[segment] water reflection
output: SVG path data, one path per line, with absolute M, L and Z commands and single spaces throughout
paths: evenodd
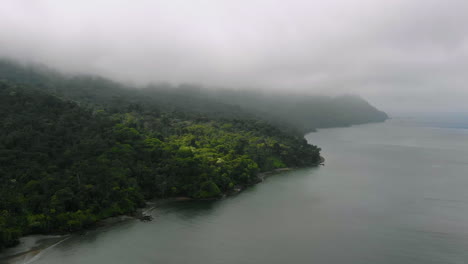
M 179 218 L 187 220 L 198 217 L 212 214 L 215 209 L 219 206 L 221 206 L 222 201 L 216 200 L 207 200 L 203 201 L 177 201 L 164 203 L 155 210 L 151 211 L 153 216 L 157 217 L 163 214 L 174 214 Z

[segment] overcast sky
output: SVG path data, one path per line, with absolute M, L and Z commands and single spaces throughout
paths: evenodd
M 211 86 L 236 87 L 248 87 L 295 92 L 338 94 L 343 93 L 358 93 L 383 110 L 438 111 L 468 111 L 468 0 L 251 0 L 83 0 L 75 1 L 53 0 L 2 0 L 0 7 L 0 56 L 42 63 L 70 72 L 90 72 L 119 80 L 140 83 L 164 81 L 176 83 L 196 83 Z

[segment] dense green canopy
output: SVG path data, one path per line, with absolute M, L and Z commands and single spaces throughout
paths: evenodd
M 67 232 L 81 229 L 107 217 L 132 212 L 143 205 L 146 198 L 184 196 L 203 199 L 219 197 L 241 186 L 245 186 L 258 182 L 258 172 L 269 171 L 277 168 L 309 166 L 317 164 L 320 159 L 320 149 L 307 143 L 303 136 L 305 130 L 278 118 L 275 123 L 272 116 L 282 116 L 274 113 L 266 118 L 260 116 L 260 110 L 229 103 L 227 99 L 213 93 L 208 95 L 191 88 L 149 88 L 141 90 L 131 90 L 122 85 L 105 79 L 93 77 L 65 77 L 57 73 L 19 66 L 8 62 L 0 62 L 0 107 L 0 247 L 14 245 L 22 234 L 35 233 Z
M 105 217 L 130 212 L 143 205 L 144 198 L 178 196 L 187 196 L 197 198 L 208 198 L 217 197 L 231 190 L 237 185 L 246 185 L 254 183 L 258 172 L 289 166 L 303 166 L 317 163 L 320 149 L 310 145 L 299 135 L 289 135 L 263 121 L 244 119 L 220 119 L 214 120 L 175 113 L 162 113 L 149 110 L 141 106 L 131 109 L 124 107 L 118 111 L 109 112 L 102 109 L 84 109 L 76 104 L 39 91 L 5 83 L 0 83 L 0 121 L 2 128 L 0 139 L 0 245 L 8 245 L 20 235 L 29 232 L 74 231 Z

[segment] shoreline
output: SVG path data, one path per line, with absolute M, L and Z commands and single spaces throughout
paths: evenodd
M 134 212 L 102 219 L 90 226 L 81 230 L 71 233 L 43 235 L 45 234 L 31 234 L 20 238 L 20 243 L 13 247 L 5 249 L 0 254 L 0 264 L 7 264 L 30 263 L 40 256 L 43 252 L 71 238 L 76 235 L 84 234 L 88 231 L 111 226 L 129 220 L 150 221 L 154 220 L 149 213 L 160 206 L 167 203 L 176 202 L 201 201 L 208 201 L 221 200 L 228 197 L 237 195 L 250 187 L 258 184 L 264 181 L 270 176 L 298 169 L 301 167 L 285 167 L 263 172 L 257 174 L 257 180 L 251 184 L 243 186 L 237 186 L 232 190 L 223 194 L 222 196 L 208 199 L 200 199 L 182 196 L 176 197 L 155 199 L 146 201 L 145 207 L 139 208 Z M 324 164 L 325 160 L 321 155 L 319 162 L 309 167 L 317 167 Z
M 71 237 L 71 234 L 67 234 L 65 235 L 31 235 L 25 236 L 20 238 L 20 244 L 14 247 L 5 249 L 0 256 L 0 263 L 4 264 L 11 263 L 29 263 L 35 260 L 42 253 L 46 250 L 55 246 L 63 242 Z

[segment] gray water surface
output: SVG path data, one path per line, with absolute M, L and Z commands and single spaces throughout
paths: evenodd
M 219 201 L 187 202 L 171 203 L 152 211 L 154 218 L 153 222 L 128 221 L 71 238 L 41 253 L 35 264 L 118 263 L 198 263 L 208 264 L 269 263 L 325 263 L 386 264 L 425 263 L 468 263 L 468 130 L 417 126 L 396 119 L 384 123 L 322 130 L 305 136 L 309 141 L 322 147 L 327 165 L 278 174 L 236 196 Z

